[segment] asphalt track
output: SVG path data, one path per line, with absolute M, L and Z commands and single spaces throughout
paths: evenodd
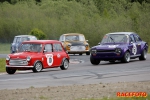
M 147 60 L 143 61 L 139 61 L 139 59 L 134 59 L 132 60 L 128 63 L 123 63 L 119 62 L 111 63 L 103 61 L 98 65 L 95 66 L 91 64 L 89 59 L 90 57 L 91 56 L 83 55 L 82 56 L 76 55 L 70 55 L 71 61 L 70 65 L 68 69 L 69 70 L 62 70 L 59 68 L 54 68 L 43 70 L 44 71 L 38 73 L 34 73 L 31 71 L 22 71 L 17 72 L 13 75 L 9 75 L 6 73 L 0 73 L 0 89 L 11 89 L 22 88 L 37 87 L 56 86 L 61 86 L 79 84 L 85 84 L 104 83 L 122 82 L 135 81 L 150 81 L 150 54 L 147 55 Z M 6 54 L 0 54 L 0 58 L 5 58 L 6 56 Z M 79 61 L 80 63 L 77 62 Z

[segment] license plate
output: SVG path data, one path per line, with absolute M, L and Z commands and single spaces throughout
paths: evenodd
M 71 46 L 70 51 L 84 51 L 85 50 L 85 46 Z

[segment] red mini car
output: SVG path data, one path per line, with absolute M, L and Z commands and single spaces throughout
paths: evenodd
M 43 69 L 50 68 L 60 67 L 63 71 L 64 70 L 68 69 L 69 65 L 69 61 L 70 57 L 69 56 L 64 49 L 61 43 L 62 42 L 60 42 L 56 40 L 34 40 L 32 41 L 27 41 L 23 42 L 19 48 L 19 52 L 12 54 L 7 55 L 6 60 L 6 72 L 9 74 L 13 74 L 17 71 L 15 70 L 32 70 L 34 72 L 39 72 Z

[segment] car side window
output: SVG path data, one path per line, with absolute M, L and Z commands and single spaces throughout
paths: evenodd
M 130 42 L 135 42 L 135 40 L 133 35 L 130 35 Z
M 19 37 L 17 37 L 16 43 L 17 43 L 21 42 L 21 38 Z
M 55 52 L 59 52 L 63 50 L 61 44 L 55 43 L 57 44 L 53 44 L 53 49 Z
M 141 41 L 141 40 L 138 35 L 134 35 L 135 39 L 136 42 Z
M 50 44 L 46 44 L 44 50 L 46 50 L 46 52 L 52 52 L 52 45 Z

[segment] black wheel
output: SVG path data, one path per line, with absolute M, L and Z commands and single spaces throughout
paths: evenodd
M 8 67 L 6 67 L 6 72 L 9 74 L 14 74 L 16 71 L 16 69 L 11 69 Z
M 69 62 L 66 58 L 63 63 L 64 64 L 59 67 L 63 70 L 67 70 L 69 66 Z
M 99 59 L 95 59 L 91 56 L 90 55 L 90 60 L 91 64 L 96 65 L 97 65 L 101 62 L 100 61 Z
M 130 59 L 130 54 L 127 50 L 127 53 L 126 51 L 122 59 L 122 62 L 127 63 L 129 63 Z
M 32 70 L 34 71 L 32 72 L 40 72 L 43 68 L 42 63 L 40 62 L 36 62 Z
M 90 55 L 90 52 L 86 52 L 86 55 Z
M 79 55 L 82 55 L 82 53 L 79 53 Z
M 140 58 L 139 56 L 139 60 L 146 60 L 147 56 L 147 51 L 144 49 L 142 52 Z

